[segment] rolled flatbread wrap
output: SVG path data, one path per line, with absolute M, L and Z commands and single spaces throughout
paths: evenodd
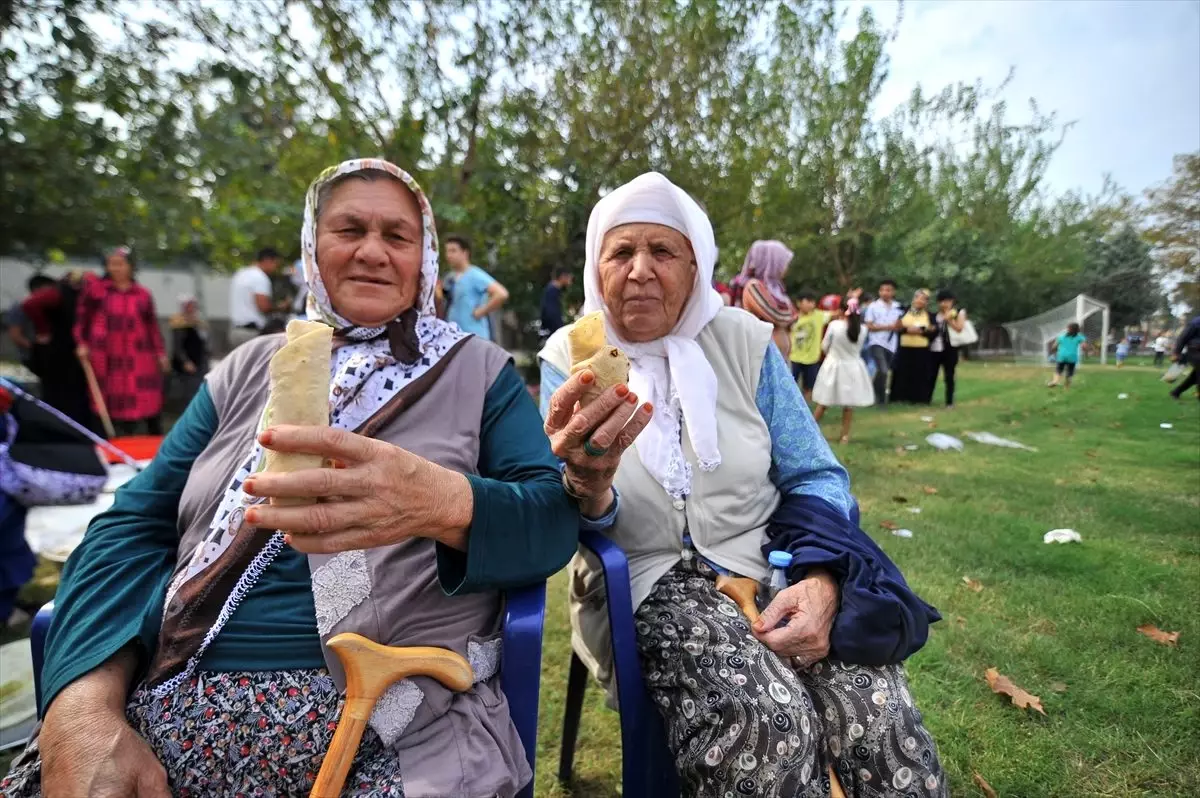
M 333 329 L 325 323 L 295 320 L 288 323 L 286 330 L 287 342 L 271 359 L 269 364 L 270 392 L 262 427 L 274 425 L 329 426 L 330 361 Z M 324 464 L 321 455 L 279 453 L 266 449 L 263 471 L 282 473 L 320 467 Z M 315 503 L 315 498 L 272 499 L 273 504 L 302 505 Z
M 621 349 L 606 342 L 603 312 L 597 311 L 586 315 L 577 321 L 568 333 L 568 342 L 572 375 L 585 368 L 591 370 L 596 378 L 595 382 L 587 389 L 580 401 L 581 408 L 593 401 L 609 388 L 628 381 L 631 362 Z

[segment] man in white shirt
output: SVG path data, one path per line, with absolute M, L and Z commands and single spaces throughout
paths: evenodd
M 283 259 L 275 249 L 266 246 L 258 252 L 255 262 L 237 271 L 232 279 L 230 287 L 230 324 L 229 340 L 231 350 L 259 335 L 267 324 L 268 314 L 273 310 L 271 277 L 279 268 Z
M 898 344 L 899 323 L 905 311 L 895 300 L 896 283 L 888 278 L 881 282 L 879 289 L 879 298 L 868 305 L 864 313 L 863 320 L 868 331 L 866 346 L 866 355 L 875 365 L 873 384 L 876 404 L 881 407 L 886 404 L 887 396 L 888 377 Z
M 1158 367 L 1162 365 L 1166 354 L 1169 348 L 1169 341 L 1165 334 L 1160 333 L 1153 342 L 1154 358 L 1154 366 Z

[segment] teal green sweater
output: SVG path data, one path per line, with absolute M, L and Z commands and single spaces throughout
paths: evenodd
M 193 461 L 209 442 L 218 425 L 217 413 L 205 384 L 168 435 L 151 465 L 117 492 L 113 506 L 93 521 L 84 539 L 65 566 L 56 598 L 56 614 L 48 635 L 43 676 L 43 707 L 48 705 L 63 687 L 99 665 L 132 640 L 145 663 L 156 647 L 166 586 L 176 564 L 178 542 L 177 507 Z M 466 553 L 437 545 L 438 578 L 448 594 L 499 589 L 537 582 L 560 569 L 575 551 L 579 518 L 576 506 L 562 491 L 559 468 L 543 432 L 539 412 L 511 364 L 504 369 L 485 396 L 477 476 L 468 475 L 475 500 Z M 201 660 L 200 671 L 258 671 L 323 667 L 306 556 L 286 546 L 251 590 Z

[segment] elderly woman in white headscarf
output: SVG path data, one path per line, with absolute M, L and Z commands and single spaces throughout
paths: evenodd
M 584 369 L 571 376 L 566 328 L 554 335 L 541 353 L 544 426 L 563 465 L 567 491 L 581 497 L 582 522 L 621 545 L 629 560 L 639 648 L 647 686 L 664 718 L 678 768 L 688 796 L 827 796 L 831 768 L 847 793 L 857 796 L 945 795 L 945 786 L 933 742 L 912 702 L 900 661 L 922 644 L 935 612 L 908 591 L 901 575 L 850 519 L 856 515 L 846 473 L 823 440 L 772 338 L 772 328 L 744 311 L 726 307 L 711 286 L 715 249 L 712 227 L 695 200 L 660 174 L 649 172 L 603 197 L 591 214 L 586 238 L 585 311 L 603 310 L 608 340 L 625 351 L 632 362 L 629 385 L 617 387 L 652 404 L 652 418 L 635 442 L 619 423 L 646 411 L 644 405 L 597 424 L 592 406 L 576 407 L 590 374 Z M 603 585 L 594 564 L 581 555 L 571 565 L 574 647 L 601 682 L 612 681 Z M 777 549 L 791 560 L 788 582 L 752 625 L 716 585 L 718 575 L 767 578 L 767 553 Z
M 578 509 L 565 492 L 534 404 L 504 351 L 436 318 L 433 304 L 438 248 L 430 205 L 412 177 L 387 161 L 361 158 L 325 170 L 308 191 L 302 239 L 309 317 L 335 328 L 329 367 L 330 427 L 272 426 L 267 416 L 269 362 L 285 343 L 283 335 L 262 336 L 240 347 L 212 372 L 147 469 L 119 490 L 112 509 L 95 519 L 63 572 L 42 678 L 44 720 L 40 733 L 0 785 L 3 796 L 309 796 L 343 709 L 344 675 L 326 642 L 344 631 L 392 646 L 435 646 L 454 650 L 471 662 L 474 684 L 457 693 L 428 678 L 403 679 L 383 694 L 371 717 L 342 796 L 490 797 L 514 795 L 532 776 L 498 681 L 502 588 L 541 580 L 566 564 L 577 543 Z M 260 470 L 265 450 L 313 455 L 335 466 L 274 473 Z M 266 502 L 270 499 L 319 498 L 319 503 Z

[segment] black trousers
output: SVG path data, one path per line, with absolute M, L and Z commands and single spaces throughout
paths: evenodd
M 1193 367 L 1185 379 L 1175 388 L 1171 391 L 1171 395 L 1176 399 L 1181 398 L 1185 391 L 1194 386 L 1200 383 L 1200 364 Z
M 873 377 L 873 384 L 876 405 L 885 405 L 888 398 L 888 377 L 893 364 L 894 353 L 885 347 L 878 345 L 870 345 L 867 349 L 867 356 L 875 363 L 875 373 Z
M 935 385 L 939 371 L 943 374 L 945 387 L 946 407 L 954 406 L 955 382 L 955 375 L 959 357 L 957 348 L 949 347 L 943 351 L 934 355 L 935 356 L 932 378 Z

